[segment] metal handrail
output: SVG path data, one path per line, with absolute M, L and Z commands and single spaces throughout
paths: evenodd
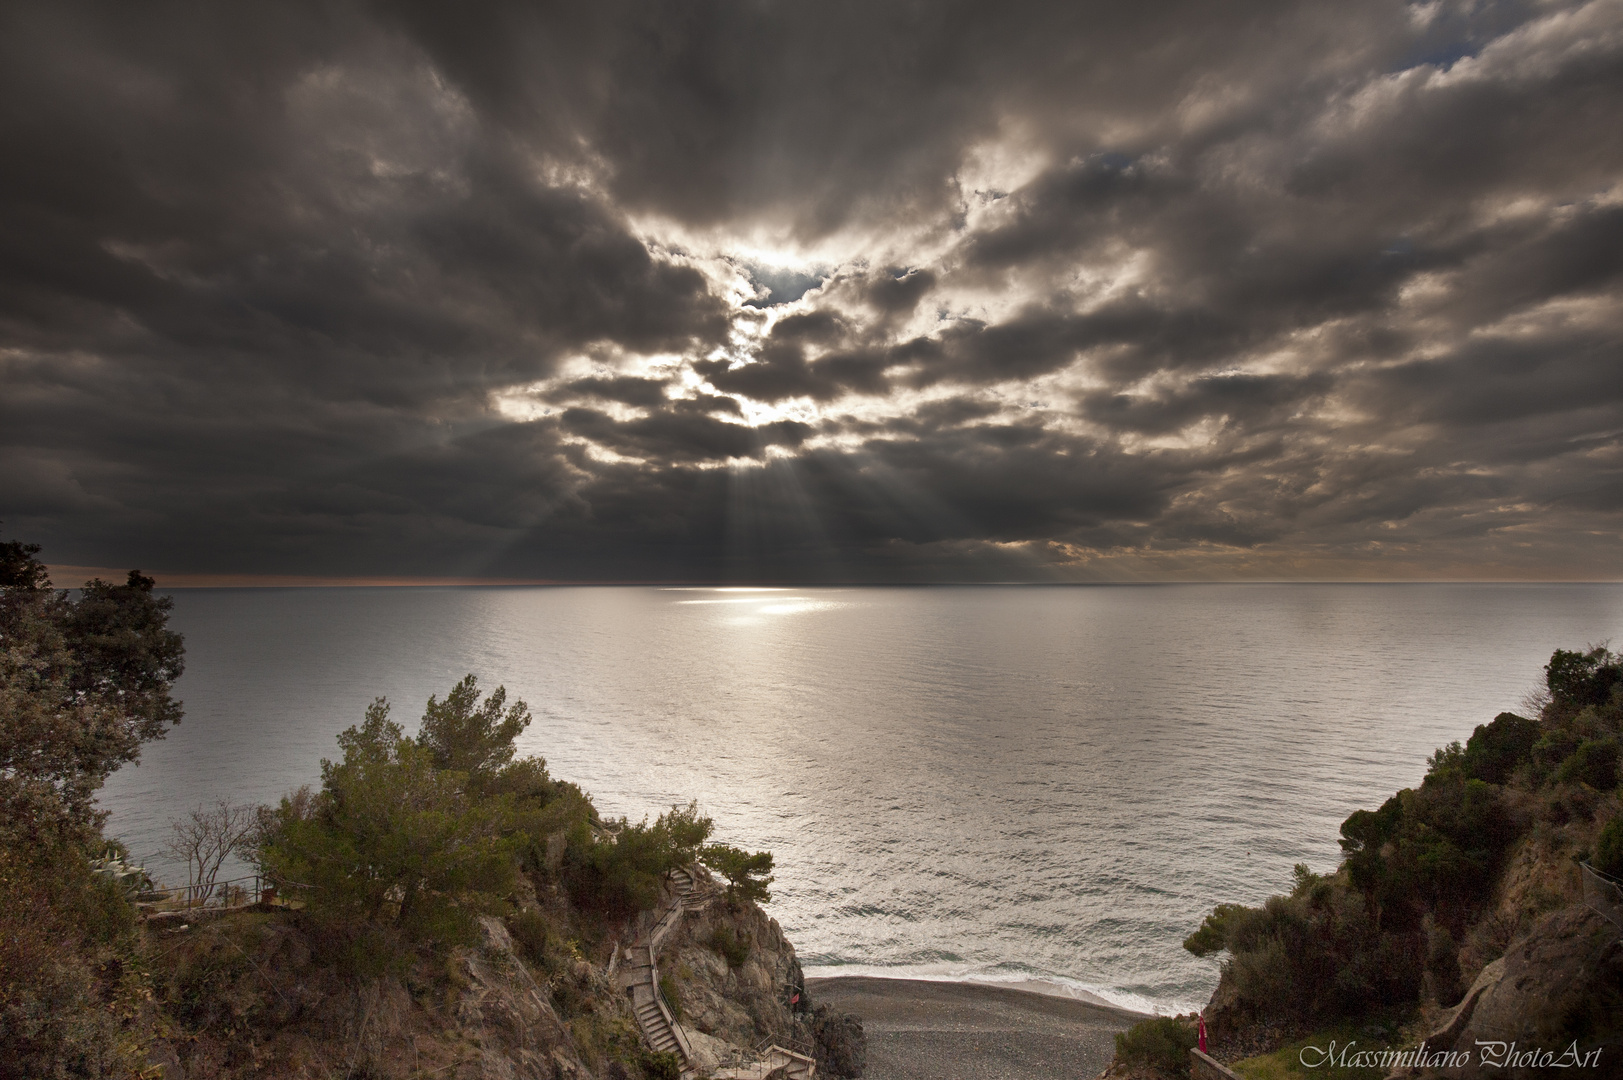
M 804 1056 L 815 1060 L 815 1046 L 803 1039 L 792 1037 L 788 1037 L 780 1039 L 770 1037 L 757 1043 L 754 1049 L 757 1054 L 764 1054 L 773 1047 Z
M 673 1037 L 677 1041 L 684 1062 L 691 1062 L 694 1056 L 690 1043 L 683 1028 L 674 1015 L 674 1011 L 666 1000 L 660 986 L 654 946 L 648 946 L 650 979 L 653 1001 L 665 1020 Z
M 164 905 L 180 905 L 167 910 L 192 910 L 198 908 L 231 906 L 232 899 L 239 899 L 246 904 L 265 904 L 275 902 L 279 888 L 308 889 L 312 886 L 259 874 L 254 874 L 218 881 L 194 883 L 186 886 L 153 886 L 152 890 L 137 895 L 137 902 L 151 906 Z M 252 888 L 244 887 L 245 882 L 253 882 Z
M 178 904 L 182 910 L 213 906 L 229 906 L 231 900 L 239 895 L 243 897 L 251 895 L 256 903 L 263 894 L 263 878 L 259 874 L 223 880 L 192 883 L 185 886 L 162 887 L 154 886 L 151 892 L 157 894 L 156 898 L 142 901 L 151 904 Z M 244 886 L 245 882 L 253 882 L 252 892 Z

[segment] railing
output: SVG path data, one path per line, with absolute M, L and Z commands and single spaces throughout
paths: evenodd
M 135 898 L 139 907 L 149 914 L 173 911 L 189 911 L 207 908 L 222 908 L 259 904 L 275 906 L 299 906 L 298 902 L 280 896 L 281 890 L 309 888 L 295 883 L 278 881 L 256 874 L 231 879 L 173 887 L 155 887 L 137 894 Z
M 783 1038 L 768 1038 L 758 1043 L 755 1048 L 756 1054 L 763 1054 L 775 1046 L 815 1060 L 816 1047 L 806 1040 L 792 1037 Z
M 1587 905 L 1593 908 L 1623 931 L 1623 881 L 1596 869 L 1588 863 L 1580 863 L 1582 873 L 1584 899 Z
M 677 1042 L 684 1063 L 691 1063 L 694 1055 L 685 1031 L 674 1015 L 674 1011 L 666 1000 L 660 985 L 654 946 L 648 945 L 649 975 L 653 1001 L 669 1028 L 671 1034 Z

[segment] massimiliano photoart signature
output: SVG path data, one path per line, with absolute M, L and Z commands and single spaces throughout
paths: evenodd
M 1418 1047 L 1358 1050 L 1356 1040 L 1339 1046 L 1332 1040 L 1326 1047 L 1307 1045 L 1299 1053 L 1299 1061 L 1306 1068 L 1334 1067 L 1341 1068 L 1459 1068 L 1469 1064 L 1472 1056 L 1471 1050 L 1429 1050 L 1423 1041 Z M 1598 1047 L 1581 1052 L 1576 1041 L 1560 1052 L 1543 1048 L 1519 1048 L 1517 1042 L 1479 1041 L 1474 1045 L 1479 1066 L 1498 1068 L 1596 1068 L 1603 1048 Z

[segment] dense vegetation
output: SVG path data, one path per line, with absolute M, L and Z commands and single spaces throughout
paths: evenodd
M 1174 1017 L 1157 1017 L 1136 1024 L 1126 1031 L 1115 1035 L 1115 1060 L 1131 1068 L 1147 1071 L 1159 1076 L 1186 1077 L 1190 1075 L 1190 1052 L 1197 1044 L 1197 1028 Z
M 114 1074 L 131 1068 L 140 1048 L 123 1023 L 141 999 L 133 913 L 124 892 L 92 869 L 92 859 L 106 851 L 93 794 L 117 767 L 137 759 L 142 743 L 161 736 L 182 714 L 169 689 L 182 670 L 182 640 L 166 628 L 170 601 L 153 596 L 153 581 L 132 571 L 124 585 L 91 580 L 76 599 L 53 589 L 35 545 L 0 543 L 0 1076 L 52 1077 Z
M 1234 1014 L 1296 1030 L 1416 1006 L 1424 1000 L 1448 1006 L 1464 993 L 1466 980 L 1539 913 L 1535 908 L 1520 913 L 1520 924 L 1489 911 L 1513 844 L 1533 830 L 1555 837 L 1564 825 L 1599 831 L 1594 846 L 1572 853 L 1611 873 L 1623 874 L 1623 816 L 1618 816 L 1619 742 L 1623 735 L 1623 658 L 1599 647 L 1579 652 L 1557 650 L 1545 669 L 1547 696 L 1534 719 L 1507 712 L 1433 755 L 1419 788 L 1403 790 L 1374 810 L 1357 810 L 1341 825 L 1342 864 L 1334 874 L 1320 876 L 1299 865 L 1293 889 L 1257 907 L 1220 904 L 1184 945 L 1200 957 L 1226 950 L 1227 1006 Z

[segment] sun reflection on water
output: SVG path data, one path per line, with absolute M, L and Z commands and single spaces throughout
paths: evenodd
M 675 605 L 727 605 L 734 608 L 742 606 L 743 610 L 722 621 L 731 625 L 749 625 L 761 621 L 755 616 L 778 616 L 799 614 L 815 611 L 830 611 L 846 606 L 842 601 L 830 599 L 824 596 L 789 595 L 793 590 L 777 587 L 717 587 L 701 589 L 695 588 L 673 589 L 664 591 L 692 591 L 735 594 L 746 594 L 711 598 L 674 600 Z

